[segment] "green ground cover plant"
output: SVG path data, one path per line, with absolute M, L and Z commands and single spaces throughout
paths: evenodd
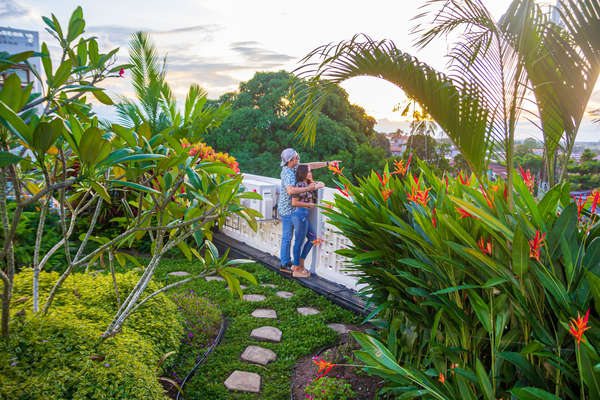
M 355 394 L 350 385 L 346 383 L 343 379 L 324 377 L 317 380 L 308 385 L 306 389 L 307 399 L 312 400 L 350 400 L 354 398 Z
M 31 312 L 31 301 L 32 270 L 28 269 L 15 275 L 12 332 L 8 341 L 0 341 L 0 398 L 14 400 L 113 399 L 157 399 L 166 398 L 158 379 L 162 372 L 158 365 L 164 354 L 178 350 L 183 332 L 182 322 L 178 315 L 176 305 L 165 295 L 157 295 L 127 321 L 119 335 L 105 340 L 101 338 L 102 331 L 118 307 L 110 275 L 76 273 L 66 281 L 56 296 L 55 305 L 47 316 Z M 130 291 L 139 279 L 140 272 L 131 271 L 117 275 L 120 292 Z M 59 274 L 42 272 L 40 276 L 40 290 L 44 295 L 49 292 Z M 151 281 L 148 290 L 157 290 L 157 285 Z M 167 369 L 170 365 L 168 359 L 160 366 Z
M 262 377 L 261 398 L 275 400 L 288 399 L 290 392 L 290 382 L 293 367 L 299 358 L 310 354 L 324 346 L 332 344 L 337 340 L 337 334 L 325 325 L 330 322 L 353 323 L 360 323 L 360 318 L 354 314 L 335 305 L 325 298 L 301 286 L 296 282 L 284 278 L 260 265 L 249 264 L 243 267 L 255 276 L 260 285 L 256 286 L 243 282 L 249 286 L 243 293 L 264 294 L 267 298 L 264 302 L 253 303 L 240 300 L 239 296 L 232 295 L 224 282 L 197 280 L 183 285 L 184 290 L 192 289 L 197 293 L 213 301 L 219 308 L 223 315 L 231 321 L 223 340 L 184 388 L 186 398 L 211 399 L 256 399 L 256 394 L 232 393 L 226 389 L 223 382 L 235 370 L 240 370 L 259 373 Z M 278 359 L 265 367 L 249 364 L 239 359 L 246 346 L 259 343 L 249 337 L 251 330 L 264 325 L 272 325 L 282 330 L 282 341 L 278 343 L 260 342 L 260 346 L 273 350 L 277 355 Z M 194 263 L 182 260 L 178 261 L 165 260 L 160 265 L 155 276 L 158 280 L 170 271 L 183 270 L 193 271 Z M 277 311 L 278 320 L 268 320 L 255 318 L 250 315 L 257 308 L 271 308 Z M 316 315 L 302 316 L 297 312 L 296 307 L 316 307 L 321 313 Z M 290 299 L 279 298 L 275 294 L 279 290 L 295 292 L 295 296 Z M 276 284 L 278 288 L 262 287 L 259 283 L 269 283 Z

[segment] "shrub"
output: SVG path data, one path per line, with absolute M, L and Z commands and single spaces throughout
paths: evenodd
M 353 399 L 356 393 L 352 390 L 351 386 L 342 379 L 334 378 L 324 377 L 317 380 L 308 385 L 305 390 L 307 394 L 307 399 L 314 400 L 342 400 Z
M 30 299 L 32 276 L 31 269 L 15 275 L 15 286 L 13 326 L 9 341 L 0 343 L 0 398 L 15 399 L 164 399 L 164 391 L 157 379 L 159 372 L 157 364 L 163 354 L 178 349 L 183 329 L 177 316 L 175 304 L 165 295 L 158 295 L 134 313 L 124 326 L 120 335 L 101 341 L 102 330 L 116 310 L 117 305 L 112 286 L 112 278 L 107 275 L 97 275 L 75 274 L 66 280 L 56 297 L 55 305 L 46 316 L 25 311 L 31 309 Z M 139 276 L 134 272 L 116 275 L 120 293 L 128 293 L 137 282 Z M 40 293 L 46 297 L 59 274 L 42 272 L 40 278 Z M 152 282 L 147 290 L 156 291 L 156 285 Z

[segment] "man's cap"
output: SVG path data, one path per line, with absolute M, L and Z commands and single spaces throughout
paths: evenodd
M 287 148 L 283 150 L 281 154 L 281 158 L 282 160 L 280 165 L 283 166 L 285 165 L 297 155 L 297 152 L 292 148 Z

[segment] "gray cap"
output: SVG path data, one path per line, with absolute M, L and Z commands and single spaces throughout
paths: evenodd
M 282 160 L 280 165 L 283 166 L 285 165 L 297 155 L 297 153 L 294 149 L 290 148 L 287 148 L 283 150 L 281 154 L 281 158 Z

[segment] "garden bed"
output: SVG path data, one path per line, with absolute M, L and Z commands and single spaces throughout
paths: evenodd
M 375 399 L 377 391 L 382 388 L 384 382 L 381 378 L 368 375 L 359 368 L 347 366 L 339 366 L 335 365 L 325 376 L 339 379 L 350 385 L 355 394 L 352 400 L 371 400 Z M 296 365 L 292 383 L 293 400 L 306 400 L 306 387 L 313 382 L 317 373 L 317 366 L 313 361 L 313 354 L 300 359 Z M 360 364 L 353 355 L 353 351 L 361 348 L 349 334 L 342 334 L 339 343 L 331 347 L 325 349 L 318 354 L 314 354 L 324 360 L 336 364 Z M 364 331 L 364 326 L 349 326 L 350 330 L 355 331 Z

